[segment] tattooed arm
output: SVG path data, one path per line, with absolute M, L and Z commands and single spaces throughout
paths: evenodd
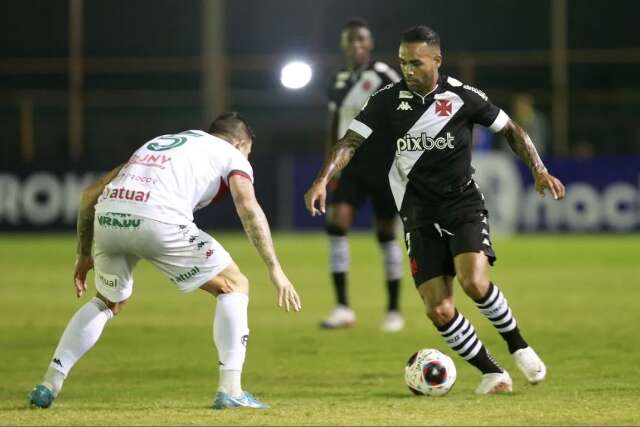
M 348 130 L 345 136 L 338 141 L 331 149 L 328 156 L 323 165 L 322 169 L 305 195 L 305 203 L 307 208 L 313 216 L 325 213 L 326 193 L 326 185 L 333 176 L 347 165 L 353 156 L 356 150 L 363 142 L 366 139 L 352 130 Z M 315 206 L 315 201 L 319 201 L 319 210 Z
M 229 179 L 229 185 L 235 207 L 244 229 L 249 239 L 258 252 L 268 269 L 271 279 L 278 291 L 278 305 L 288 311 L 291 305 L 296 312 L 301 309 L 299 297 L 294 287 L 284 273 L 276 255 L 267 218 L 255 197 L 254 187 L 248 178 L 238 175 L 232 175 Z
M 98 198 L 108 183 L 116 177 L 124 165 L 121 165 L 109 172 L 84 190 L 81 197 L 77 220 L 77 257 L 74 274 L 74 283 L 77 297 L 82 296 L 86 291 L 86 278 L 87 274 L 93 267 L 93 259 L 91 255 L 91 249 L 93 241 L 93 230 L 95 207 Z
M 124 165 L 121 165 L 106 174 L 85 189 L 82 194 L 77 219 L 77 235 L 78 239 L 77 254 L 81 256 L 90 256 L 93 239 L 93 227 L 95 208 L 98 198 L 108 183 L 116 177 Z
M 561 181 L 550 174 L 540 158 L 534 145 L 526 131 L 510 119 L 500 133 L 505 137 L 510 147 L 516 154 L 530 169 L 535 180 L 535 186 L 537 191 L 544 197 L 544 190 L 548 189 L 555 199 L 562 199 L 565 194 L 565 188 Z

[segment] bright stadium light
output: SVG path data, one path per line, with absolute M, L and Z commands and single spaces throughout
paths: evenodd
M 281 82 L 284 87 L 291 89 L 299 89 L 305 87 L 310 82 L 312 75 L 312 70 L 309 64 L 302 61 L 294 61 L 286 64 L 281 71 Z

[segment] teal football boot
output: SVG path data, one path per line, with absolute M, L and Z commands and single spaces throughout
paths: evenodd
M 250 393 L 245 391 L 240 397 L 234 397 L 222 391 L 218 391 L 213 404 L 213 409 L 229 409 L 242 408 L 265 409 L 271 408 L 269 407 L 271 406 L 258 400 Z
M 37 384 L 34 388 L 29 394 L 29 402 L 32 407 L 45 408 L 49 408 L 53 402 L 55 398 L 54 392 L 42 384 Z

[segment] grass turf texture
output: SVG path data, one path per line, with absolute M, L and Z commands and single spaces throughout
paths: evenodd
M 540 386 L 529 386 L 517 370 L 500 337 L 455 284 L 459 309 L 471 320 L 490 351 L 512 374 L 515 394 L 507 396 L 477 397 L 472 393 L 480 378 L 479 373 L 451 352 L 427 320 L 410 278 L 403 281 L 401 304 L 408 324 L 403 332 L 389 335 L 379 331 L 386 301 L 379 251 L 372 234 L 353 234 L 350 297 L 359 319 L 351 330 L 323 331 L 317 324 L 334 304 L 327 273 L 326 240 L 321 234 L 277 234 L 275 239 L 283 265 L 302 296 L 303 313 L 284 313 L 275 307 L 275 293 L 254 250 L 240 233 L 217 235 L 252 282 L 249 318 L 251 334 L 242 386 L 273 406 L 269 411 L 214 411 L 210 409 L 217 382 L 217 356 L 211 340 L 214 299 L 200 291 L 185 296 L 177 292 L 169 281 L 143 261 L 136 270 L 134 294 L 125 310 L 109 323 L 99 343 L 76 365 L 55 405 L 49 410 L 27 409 L 26 394 L 41 377 L 69 317 L 89 298 L 75 299 L 71 279 L 75 243 L 70 235 L 2 235 L 0 237 L 0 318 L 0 425 L 175 425 L 204 424 L 299 425 L 585 425 L 639 425 L 640 370 L 637 357 L 640 351 L 637 329 L 640 310 L 639 272 L 640 236 L 523 236 L 495 239 L 499 261 L 492 270 L 492 278 L 503 289 L 526 337 L 548 364 L 549 380 Z M 451 393 L 443 398 L 414 397 L 403 383 L 403 365 L 414 350 L 433 346 L 452 356 L 458 368 L 458 380 Z

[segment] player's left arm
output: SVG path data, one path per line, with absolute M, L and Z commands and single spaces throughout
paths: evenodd
M 77 257 L 74 274 L 74 282 L 77 297 L 82 296 L 86 291 L 86 278 L 87 274 L 93 267 L 93 259 L 91 255 L 91 249 L 93 241 L 93 231 L 95 208 L 98 198 L 103 191 L 106 185 L 114 179 L 119 173 L 124 165 L 120 165 L 100 178 L 85 189 L 82 194 L 79 207 L 77 221 Z
M 561 181 L 550 174 L 541 159 L 534 145 L 526 131 L 511 119 L 509 119 L 504 127 L 499 133 L 504 136 L 511 148 L 517 155 L 530 169 L 535 180 L 535 186 L 537 191 L 544 197 L 544 190 L 547 188 L 556 200 L 564 198 L 565 194 L 565 188 Z

